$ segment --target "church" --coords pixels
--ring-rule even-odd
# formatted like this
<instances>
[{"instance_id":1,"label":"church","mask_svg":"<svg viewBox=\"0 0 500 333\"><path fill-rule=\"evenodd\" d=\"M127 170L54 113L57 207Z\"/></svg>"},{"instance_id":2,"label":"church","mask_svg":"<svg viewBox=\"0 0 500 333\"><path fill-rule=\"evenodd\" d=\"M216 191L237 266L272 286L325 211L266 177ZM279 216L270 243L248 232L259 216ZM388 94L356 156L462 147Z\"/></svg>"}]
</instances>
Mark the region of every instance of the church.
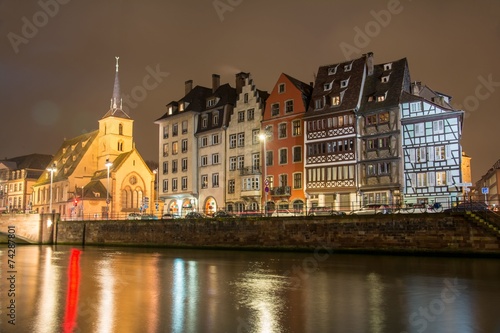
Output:
<instances>
[{"instance_id":1,"label":"church","mask_svg":"<svg viewBox=\"0 0 500 333\"><path fill-rule=\"evenodd\" d=\"M149 168L135 147L133 136L133 121L127 113L123 110L119 79L119 59L117 56L113 92L109 109L99 121L99 129L64 141L47 168L33 186L33 209L39 213L55 213L60 215L62 219L123 219L133 212L153 212L154 207L149 206L149 197L154 203L154 187L155 175Z\"/></svg>"}]
</instances>

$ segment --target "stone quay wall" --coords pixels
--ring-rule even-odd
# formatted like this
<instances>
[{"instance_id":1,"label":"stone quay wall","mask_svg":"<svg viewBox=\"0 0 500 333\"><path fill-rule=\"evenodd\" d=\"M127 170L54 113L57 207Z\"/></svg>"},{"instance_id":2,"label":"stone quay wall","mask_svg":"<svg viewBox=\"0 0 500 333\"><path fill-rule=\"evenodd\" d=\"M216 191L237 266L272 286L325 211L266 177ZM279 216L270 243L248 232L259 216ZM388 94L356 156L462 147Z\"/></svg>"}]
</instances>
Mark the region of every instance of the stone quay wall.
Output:
<instances>
[{"instance_id":1,"label":"stone quay wall","mask_svg":"<svg viewBox=\"0 0 500 333\"><path fill-rule=\"evenodd\" d=\"M213 248L291 250L316 250L322 248L341 251L426 252L468 253L488 253L500 256L500 236L487 228L470 220L464 215L434 214L393 215L320 217L221 219L133 221L60 221L56 227L56 242L60 244L120 246L120 245Z\"/></svg>"},{"instance_id":2,"label":"stone quay wall","mask_svg":"<svg viewBox=\"0 0 500 333\"><path fill-rule=\"evenodd\" d=\"M53 243L54 233L54 225L53 221L59 219L59 215L43 214L0 214L0 233L6 235L9 231L9 229L15 233L16 238L16 242L23 242L41 244Z\"/></svg>"}]
</instances>

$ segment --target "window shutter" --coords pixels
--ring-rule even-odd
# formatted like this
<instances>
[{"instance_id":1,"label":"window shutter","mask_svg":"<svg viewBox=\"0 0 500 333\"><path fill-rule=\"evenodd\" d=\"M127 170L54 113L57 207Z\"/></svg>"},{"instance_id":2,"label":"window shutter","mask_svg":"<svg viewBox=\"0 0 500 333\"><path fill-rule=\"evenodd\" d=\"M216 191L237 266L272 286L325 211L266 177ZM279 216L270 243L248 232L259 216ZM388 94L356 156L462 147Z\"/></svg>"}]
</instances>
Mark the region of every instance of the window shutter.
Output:
<instances>
[{"instance_id":1,"label":"window shutter","mask_svg":"<svg viewBox=\"0 0 500 333\"><path fill-rule=\"evenodd\" d=\"M410 162L414 163L416 160L416 153L415 149L409 149L408 152L409 154Z\"/></svg>"},{"instance_id":2,"label":"window shutter","mask_svg":"<svg viewBox=\"0 0 500 333\"><path fill-rule=\"evenodd\" d=\"M446 145L445 148L446 159L450 159L452 158L451 147L450 145Z\"/></svg>"},{"instance_id":3,"label":"window shutter","mask_svg":"<svg viewBox=\"0 0 500 333\"><path fill-rule=\"evenodd\" d=\"M446 184L450 185L454 184L452 172L451 171L447 171L446 174Z\"/></svg>"},{"instance_id":4,"label":"window shutter","mask_svg":"<svg viewBox=\"0 0 500 333\"><path fill-rule=\"evenodd\" d=\"M435 173L433 172L428 172L427 179L427 186L435 186Z\"/></svg>"},{"instance_id":5,"label":"window shutter","mask_svg":"<svg viewBox=\"0 0 500 333\"><path fill-rule=\"evenodd\" d=\"M430 161L434 161L435 159L435 147L431 146L433 147L428 147L428 160Z\"/></svg>"}]
</instances>

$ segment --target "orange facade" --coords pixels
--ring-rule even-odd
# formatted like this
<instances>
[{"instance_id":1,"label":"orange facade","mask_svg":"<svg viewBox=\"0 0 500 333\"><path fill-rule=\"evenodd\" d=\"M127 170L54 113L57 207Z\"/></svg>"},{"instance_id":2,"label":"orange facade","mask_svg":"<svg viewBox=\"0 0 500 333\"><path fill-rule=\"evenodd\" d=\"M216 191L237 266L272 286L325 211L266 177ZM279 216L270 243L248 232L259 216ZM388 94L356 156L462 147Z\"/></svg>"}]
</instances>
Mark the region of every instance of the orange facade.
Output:
<instances>
[{"instance_id":1,"label":"orange facade","mask_svg":"<svg viewBox=\"0 0 500 333\"><path fill-rule=\"evenodd\" d=\"M304 129L303 116L307 108L310 94L311 86L282 73L267 100L262 123L262 129L266 136L265 146L266 168L265 173L270 186L267 195L269 209L282 208L301 210L305 207L306 201L304 187Z\"/></svg>"}]
</instances>

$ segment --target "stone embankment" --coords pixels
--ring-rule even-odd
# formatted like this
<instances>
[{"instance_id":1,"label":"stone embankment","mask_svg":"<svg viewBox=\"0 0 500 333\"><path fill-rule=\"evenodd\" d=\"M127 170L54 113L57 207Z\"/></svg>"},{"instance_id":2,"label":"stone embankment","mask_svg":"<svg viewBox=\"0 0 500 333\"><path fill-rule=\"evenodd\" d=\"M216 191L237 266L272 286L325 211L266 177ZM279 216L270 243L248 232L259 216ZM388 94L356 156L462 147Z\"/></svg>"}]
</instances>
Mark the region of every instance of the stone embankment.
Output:
<instances>
[{"instance_id":1,"label":"stone embankment","mask_svg":"<svg viewBox=\"0 0 500 333\"><path fill-rule=\"evenodd\" d=\"M5 240L8 228L11 232L14 225L17 239L37 244L55 244L129 246L150 246L268 250L313 250L324 249L339 251L410 253L429 253L487 255L500 256L500 216L477 216L473 213L461 214L443 214L402 214L363 216L319 217L220 219L139 221L58 221L57 216L28 214L0 216L0 241Z\"/></svg>"},{"instance_id":2,"label":"stone embankment","mask_svg":"<svg viewBox=\"0 0 500 333\"><path fill-rule=\"evenodd\" d=\"M56 243L61 244L158 246L181 247L279 250L314 250L322 248L341 251L412 253L483 254L500 256L500 234L484 225L475 221L465 214L395 214L395 215L324 217L269 218L180 220L146 221L83 221L59 222L56 227Z\"/></svg>"}]
</instances>

